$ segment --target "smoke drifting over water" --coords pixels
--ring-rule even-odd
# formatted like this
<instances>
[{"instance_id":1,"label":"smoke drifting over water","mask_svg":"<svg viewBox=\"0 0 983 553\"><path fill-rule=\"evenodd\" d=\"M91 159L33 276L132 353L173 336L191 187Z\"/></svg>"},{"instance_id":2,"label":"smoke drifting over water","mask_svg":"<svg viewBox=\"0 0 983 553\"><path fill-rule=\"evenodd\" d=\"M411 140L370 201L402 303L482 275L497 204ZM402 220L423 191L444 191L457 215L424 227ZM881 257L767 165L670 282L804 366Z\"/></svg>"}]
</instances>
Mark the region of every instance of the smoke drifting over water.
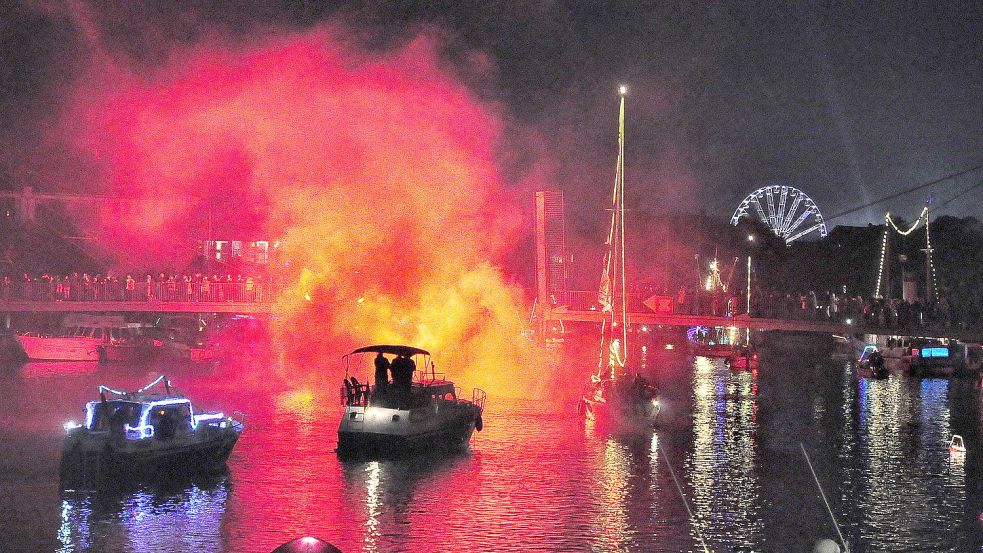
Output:
<instances>
[{"instance_id":1,"label":"smoke drifting over water","mask_svg":"<svg viewBox=\"0 0 983 553\"><path fill-rule=\"evenodd\" d=\"M501 267L526 226L516 203L525 199L507 183L496 163L503 125L495 107L480 101L440 65L436 40L425 35L386 55L368 54L338 40L335 33L323 29L269 39L247 47L212 43L173 51L165 66L138 73L97 67L76 83L57 135L92 178L76 187L139 200L110 206L95 214L78 214L101 245L119 253L128 267L151 267L155 261L193 256L187 245L203 237L210 218L226 238L282 240L280 278L292 287L277 307L274 342L286 348L287 366L304 367L287 373L334 374L338 356L354 344L403 342L434 350L438 368L465 384L486 387L491 394L525 394L518 376L538 355L521 335L524 301Z\"/></svg>"}]
</instances>

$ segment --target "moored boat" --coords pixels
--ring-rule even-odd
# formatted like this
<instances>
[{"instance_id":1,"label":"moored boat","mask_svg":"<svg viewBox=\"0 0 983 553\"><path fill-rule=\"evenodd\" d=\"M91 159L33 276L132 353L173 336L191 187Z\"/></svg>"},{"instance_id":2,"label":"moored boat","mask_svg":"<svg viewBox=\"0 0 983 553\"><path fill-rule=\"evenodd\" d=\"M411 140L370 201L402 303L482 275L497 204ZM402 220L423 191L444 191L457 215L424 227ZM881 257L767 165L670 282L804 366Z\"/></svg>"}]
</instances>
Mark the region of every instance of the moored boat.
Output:
<instances>
[{"instance_id":1,"label":"moored boat","mask_svg":"<svg viewBox=\"0 0 983 553\"><path fill-rule=\"evenodd\" d=\"M725 364L731 369L737 371L745 370L748 371L756 371L759 366L759 356L750 346L747 345L733 348L730 355L725 360Z\"/></svg>"},{"instance_id":2,"label":"moored boat","mask_svg":"<svg viewBox=\"0 0 983 553\"><path fill-rule=\"evenodd\" d=\"M154 349L153 343L142 334L143 324L125 322L122 317L112 316L72 315L67 317L60 327L49 333L31 332L18 335L17 339L29 360L50 361L132 361L152 356Z\"/></svg>"},{"instance_id":3,"label":"moored boat","mask_svg":"<svg viewBox=\"0 0 983 553\"><path fill-rule=\"evenodd\" d=\"M429 351L407 345L374 345L359 348L343 357L346 377L341 391L344 413L339 424L337 454L343 458L364 455L399 456L433 449L446 450L462 449L467 446L474 430L482 430L486 392L475 387L470 400L460 397L460 388L436 371ZM373 352L374 384L369 385L367 376L364 383L349 374L367 366ZM391 370L392 380L387 376Z\"/></svg>"},{"instance_id":4,"label":"moored boat","mask_svg":"<svg viewBox=\"0 0 983 553\"><path fill-rule=\"evenodd\" d=\"M198 412L190 400L171 388L166 378L162 376L150 384L134 392L123 392L103 386L99 387L100 399L86 403L84 423L69 422L65 426L68 435L64 439L61 463L61 477L66 485L92 483L98 485L111 484L143 477L173 474L195 474L213 472L222 469L244 427L242 416L237 420L220 412ZM154 386L163 386L163 391L151 392Z\"/></svg>"}]
</instances>

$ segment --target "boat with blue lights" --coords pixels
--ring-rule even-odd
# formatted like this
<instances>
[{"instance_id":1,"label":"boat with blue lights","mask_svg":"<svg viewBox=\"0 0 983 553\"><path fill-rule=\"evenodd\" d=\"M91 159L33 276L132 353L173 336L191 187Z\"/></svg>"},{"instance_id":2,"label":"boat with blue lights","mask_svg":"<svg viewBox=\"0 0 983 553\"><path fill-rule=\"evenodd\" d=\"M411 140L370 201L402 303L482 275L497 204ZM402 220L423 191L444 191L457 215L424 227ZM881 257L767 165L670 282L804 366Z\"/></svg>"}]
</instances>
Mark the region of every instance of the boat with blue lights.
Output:
<instances>
[{"instance_id":1,"label":"boat with blue lights","mask_svg":"<svg viewBox=\"0 0 983 553\"><path fill-rule=\"evenodd\" d=\"M467 447L474 430L482 431L483 425L482 415L487 394L475 387L470 400L461 398L461 389L435 370L435 365L428 351L407 345L374 345L359 348L344 356L345 378L340 395L345 409L339 424L337 453L341 458L369 455L396 456L427 450L449 450ZM353 373L363 371L374 376L370 385L368 376L363 376L364 384Z\"/></svg>"},{"instance_id":2,"label":"boat with blue lights","mask_svg":"<svg viewBox=\"0 0 983 553\"><path fill-rule=\"evenodd\" d=\"M244 415L237 413L238 417L227 416L221 412L199 412L190 400L172 388L165 376L161 376L146 386L134 392L123 392L104 386L99 387L100 399L86 403L83 423L70 422L64 425L67 433L63 445L61 467L62 482L68 485L75 483L111 484L142 477L209 473L221 470L244 428Z\"/></svg>"}]
</instances>

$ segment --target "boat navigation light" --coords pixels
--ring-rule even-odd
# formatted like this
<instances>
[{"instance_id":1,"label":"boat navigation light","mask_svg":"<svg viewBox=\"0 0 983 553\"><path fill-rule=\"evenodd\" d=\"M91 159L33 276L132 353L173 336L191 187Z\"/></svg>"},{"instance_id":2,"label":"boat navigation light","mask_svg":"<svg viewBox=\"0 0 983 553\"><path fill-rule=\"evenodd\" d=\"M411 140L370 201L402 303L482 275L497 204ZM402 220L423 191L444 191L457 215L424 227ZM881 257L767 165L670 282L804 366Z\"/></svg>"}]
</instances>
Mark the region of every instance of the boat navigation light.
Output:
<instances>
[{"instance_id":1,"label":"boat navigation light","mask_svg":"<svg viewBox=\"0 0 983 553\"><path fill-rule=\"evenodd\" d=\"M845 321L847 325L852 325L852 319L849 318Z\"/></svg>"},{"instance_id":2,"label":"boat navigation light","mask_svg":"<svg viewBox=\"0 0 983 553\"><path fill-rule=\"evenodd\" d=\"M674 344L670 343L666 343L668 344L665 344L665 349L668 350L673 350L674 348Z\"/></svg>"},{"instance_id":3,"label":"boat navigation light","mask_svg":"<svg viewBox=\"0 0 983 553\"><path fill-rule=\"evenodd\" d=\"M620 85L619 88L619 95L623 96L627 94L628 88L626 85Z\"/></svg>"},{"instance_id":4,"label":"boat navigation light","mask_svg":"<svg viewBox=\"0 0 983 553\"><path fill-rule=\"evenodd\" d=\"M73 420L74 421L69 421L63 424L65 430L69 433L73 430L77 428L80 428L82 425Z\"/></svg>"},{"instance_id":5,"label":"boat navigation light","mask_svg":"<svg viewBox=\"0 0 983 553\"><path fill-rule=\"evenodd\" d=\"M659 403L658 399L652 399L651 402L652 403L653 407L658 408L660 404Z\"/></svg>"}]
</instances>

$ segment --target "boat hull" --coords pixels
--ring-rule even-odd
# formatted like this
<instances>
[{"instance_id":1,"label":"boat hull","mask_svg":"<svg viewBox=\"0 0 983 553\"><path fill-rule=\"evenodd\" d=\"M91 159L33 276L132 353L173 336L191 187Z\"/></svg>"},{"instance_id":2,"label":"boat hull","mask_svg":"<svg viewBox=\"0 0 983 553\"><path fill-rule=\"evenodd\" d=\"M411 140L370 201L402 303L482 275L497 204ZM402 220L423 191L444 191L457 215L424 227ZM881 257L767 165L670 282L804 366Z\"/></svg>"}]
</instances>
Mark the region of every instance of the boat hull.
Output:
<instances>
[{"instance_id":1,"label":"boat hull","mask_svg":"<svg viewBox=\"0 0 983 553\"><path fill-rule=\"evenodd\" d=\"M239 431L230 430L207 439L192 441L168 447L137 449L116 446L108 439L67 442L61 461L60 471L63 485L81 484L89 483L100 486L178 475L195 475L216 473L224 469L227 460L239 437Z\"/></svg>"},{"instance_id":2,"label":"boat hull","mask_svg":"<svg viewBox=\"0 0 983 553\"><path fill-rule=\"evenodd\" d=\"M481 425L480 412L475 406L461 405L449 413L428 413L429 409L413 411L375 407L366 408L355 406L346 409L345 417L339 427L337 452L340 457L347 458L366 456L397 457L435 450L446 451L461 450L467 448L475 428ZM365 420L367 409L369 420ZM362 421L352 418L353 414Z\"/></svg>"},{"instance_id":3,"label":"boat hull","mask_svg":"<svg viewBox=\"0 0 983 553\"><path fill-rule=\"evenodd\" d=\"M16 337L29 360L58 361L99 361L102 355L101 350L101 340L82 338L65 338L30 336L23 335Z\"/></svg>"},{"instance_id":4,"label":"boat hull","mask_svg":"<svg viewBox=\"0 0 983 553\"><path fill-rule=\"evenodd\" d=\"M661 409L657 401L648 398L633 401L625 405L619 405L610 401L599 400L592 395L589 395L582 400L580 409L586 420L603 427L620 430L649 430L656 426Z\"/></svg>"}]
</instances>

